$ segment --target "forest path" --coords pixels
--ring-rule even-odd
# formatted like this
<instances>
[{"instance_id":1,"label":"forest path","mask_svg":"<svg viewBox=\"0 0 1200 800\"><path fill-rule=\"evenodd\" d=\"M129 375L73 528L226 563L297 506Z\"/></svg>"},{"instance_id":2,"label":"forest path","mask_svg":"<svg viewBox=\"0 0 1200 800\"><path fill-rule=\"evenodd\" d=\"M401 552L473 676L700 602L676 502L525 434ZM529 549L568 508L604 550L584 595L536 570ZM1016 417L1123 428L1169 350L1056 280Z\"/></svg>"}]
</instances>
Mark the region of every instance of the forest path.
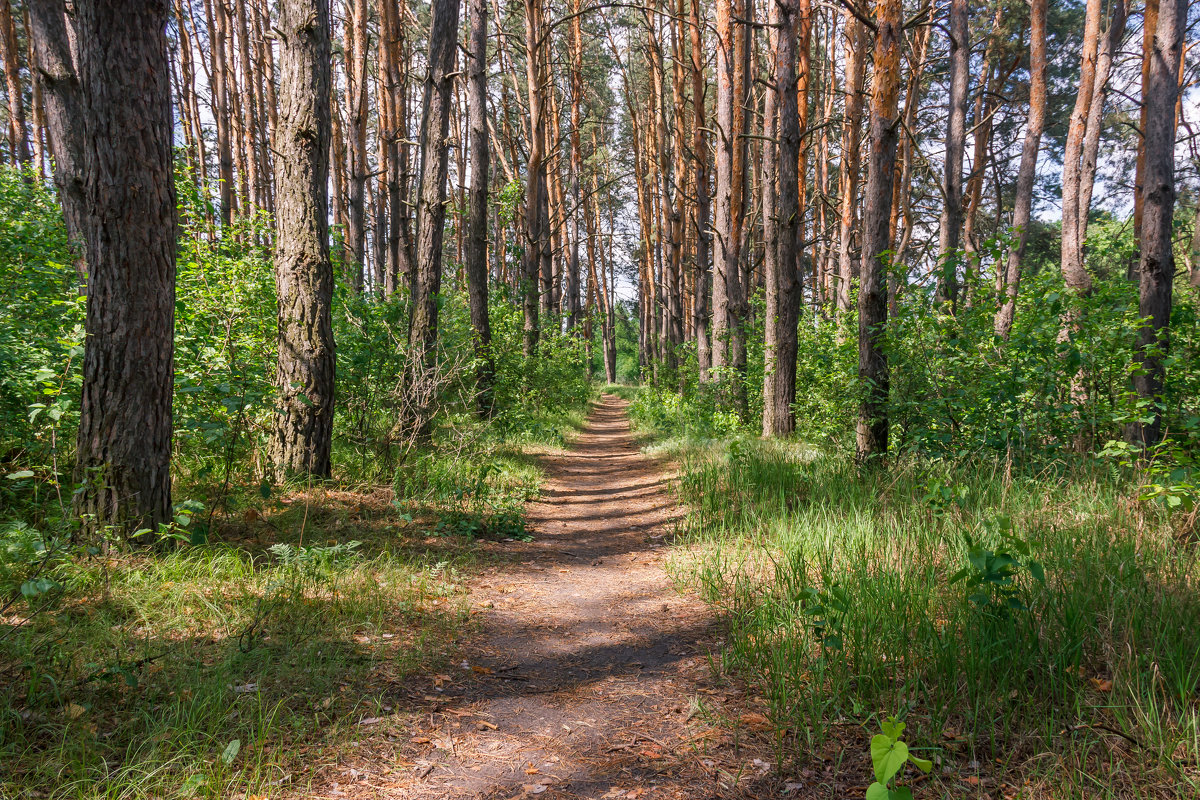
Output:
<instances>
[{"instance_id":1,"label":"forest path","mask_svg":"<svg viewBox=\"0 0 1200 800\"><path fill-rule=\"evenodd\" d=\"M716 616L697 598L676 592L664 570L668 539L683 511L667 490L671 475L637 450L621 398L605 395L570 451L543 459L549 479L539 500L526 508L535 540L515 546L519 563L493 567L472 584L473 606L484 606L482 632L465 646L467 659L424 701L435 701L395 757L392 769L374 785L375 793L343 795L403 798L691 798L763 796L778 784L768 776L770 756L740 736L735 741L694 712L697 696L710 708L755 722L762 717L742 710L740 689L714 683L708 657L715 649Z\"/></svg>"}]
</instances>

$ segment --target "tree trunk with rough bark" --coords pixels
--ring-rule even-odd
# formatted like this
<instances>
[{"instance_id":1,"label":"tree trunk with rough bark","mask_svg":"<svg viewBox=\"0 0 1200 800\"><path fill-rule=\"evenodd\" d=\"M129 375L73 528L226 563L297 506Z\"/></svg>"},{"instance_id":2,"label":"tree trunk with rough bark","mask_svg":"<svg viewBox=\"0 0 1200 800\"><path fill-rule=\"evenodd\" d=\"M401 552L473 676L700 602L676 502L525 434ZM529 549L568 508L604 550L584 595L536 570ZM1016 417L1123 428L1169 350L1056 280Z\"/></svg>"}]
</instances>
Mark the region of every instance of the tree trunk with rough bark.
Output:
<instances>
[{"instance_id":1,"label":"tree trunk with rough bark","mask_svg":"<svg viewBox=\"0 0 1200 800\"><path fill-rule=\"evenodd\" d=\"M76 65L72 56L65 3L61 0L32 0L29 4L31 31L42 85L48 136L54 160L54 178L63 210L68 235L81 256L77 264L82 277L86 277L86 266L83 258L85 218L83 164L86 144L83 125L84 103Z\"/></svg>"},{"instance_id":2,"label":"tree trunk with rough bark","mask_svg":"<svg viewBox=\"0 0 1200 800\"><path fill-rule=\"evenodd\" d=\"M874 57L874 82L870 113L870 151L867 182L864 189L863 252L858 303L858 331L859 379L863 383L856 438L856 453L859 460L887 452L889 428L887 405L889 392L889 369L884 345L887 323L886 287L883 279L886 255L891 246L888 236L893 176L898 136L898 104L902 35L902 0L878 0L875 9L877 29Z\"/></svg>"},{"instance_id":3,"label":"tree trunk with rough bark","mask_svg":"<svg viewBox=\"0 0 1200 800\"><path fill-rule=\"evenodd\" d=\"M172 519L170 462L172 442L173 349L177 220L173 165L173 133L166 28L170 8L166 1L76 0L75 10L79 47L79 76L83 94L83 114L73 122L86 126L83 170L88 299L76 471L76 507L88 534L110 527L128 536L156 528Z\"/></svg>"},{"instance_id":4,"label":"tree trunk with rough bark","mask_svg":"<svg viewBox=\"0 0 1200 800\"><path fill-rule=\"evenodd\" d=\"M278 395L271 444L271 457L279 476L329 476L335 397L335 354L332 327L333 276L328 233L328 189L331 124L331 53L328 0L282 0L279 6L280 41L276 175L275 268L278 303L278 359L276 377Z\"/></svg>"},{"instance_id":5,"label":"tree trunk with rough bark","mask_svg":"<svg viewBox=\"0 0 1200 800\"><path fill-rule=\"evenodd\" d=\"M800 301L798 246L801 214L799 161L801 148L801 135L797 88L799 0L775 0L771 13L772 34L776 41L773 82L768 99L765 124L775 128L778 144L772 149L769 132L763 149L764 185L764 245L768 259L765 277L766 289L763 436L783 436L795 431L795 418L792 408L796 394L797 329ZM777 179L777 188L770 185L768 175ZM773 199L773 207L768 214L766 199Z\"/></svg>"},{"instance_id":6,"label":"tree trunk with rough bark","mask_svg":"<svg viewBox=\"0 0 1200 800\"><path fill-rule=\"evenodd\" d=\"M1169 325L1175 269L1172 242L1172 227L1176 194L1174 159L1177 121L1176 106L1180 91L1179 78L1188 0L1161 0L1153 44L1153 53L1143 100L1146 110L1143 198L1139 268L1139 314L1144 322L1137 335L1135 359L1139 367L1134 373L1134 386L1140 401L1147 405L1138 416L1149 416L1150 422L1134 422L1131 439L1147 447L1157 444L1162 438L1161 396L1165 380L1165 363L1169 350Z\"/></svg>"},{"instance_id":7,"label":"tree trunk with rough bark","mask_svg":"<svg viewBox=\"0 0 1200 800\"><path fill-rule=\"evenodd\" d=\"M487 124L487 0L469 0L469 44L470 62L468 106L469 112L471 175L466 266L471 319L475 337L477 411L482 418L490 417L493 409L494 362L491 351L491 333L488 309L488 279L487 246L488 233L487 210L490 158Z\"/></svg>"},{"instance_id":8,"label":"tree trunk with rough bark","mask_svg":"<svg viewBox=\"0 0 1200 800\"><path fill-rule=\"evenodd\" d=\"M419 353L419 367L427 381L435 365L438 330L438 304L442 278L442 253L445 228L449 122L456 60L460 5L458 0L434 0L431 7L428 66L423 101L421 173L418 191L415 275L409 335L410 346ZM432 409L420 408L419 438L427 438L431 429ZM412 358L412 363L417 369L418 359Z\"/></svg>"}]
</instances>

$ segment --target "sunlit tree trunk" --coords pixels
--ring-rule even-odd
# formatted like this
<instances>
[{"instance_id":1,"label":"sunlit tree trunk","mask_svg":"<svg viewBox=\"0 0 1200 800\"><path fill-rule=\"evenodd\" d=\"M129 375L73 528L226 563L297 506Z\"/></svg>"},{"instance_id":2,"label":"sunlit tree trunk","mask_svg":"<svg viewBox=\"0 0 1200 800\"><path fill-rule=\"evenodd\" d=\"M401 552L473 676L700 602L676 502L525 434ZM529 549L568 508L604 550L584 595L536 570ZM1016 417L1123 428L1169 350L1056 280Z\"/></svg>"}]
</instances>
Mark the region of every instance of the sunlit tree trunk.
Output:
<instances>
[{"instance_id":1,"label":"sunlit tree trunk","mask_svg":"<svg viewBox=\"0 0 1200 800\"><path fill-rule=\"evenodd\" d=\"M773 88L769 90L765 115L765 140L763 150L764 245L766 252L766 290L763 436L787 435L796 429L792 408L796 392L797 329L800 299L798 248L801 210L799 161L801 142L797 87L799 0L776 0L771 7L772 38L776 40L774 61ZM773 146L771 139L777 137L778 144Z\"/></svg>"},{"instance_id":2,"label":"sunlit tree trunk","mask_svg":"<svg viewBox=\"0 0 1200 800\"><path fill-rule=\"evenodd\" d=\"M1162 436L1161 396L1165 380L1174 272L1172 228L1176 195L1174 156L1177 123L1176 108L1179 93L1179 78L1188 0L1161 0L1153 43L1153 53L1145 87L1146 126L1144 132L1144 182L1139 269L1139 314L1145 323L1138 330L1135 358L1139 368L1134 372L1134 386L1140 401L1146 405L1140 416L1150 417L1148 422L1139 420L1133 424L1132 440L1147 446L1157 444Z\"/></svg>"},{"instance_id":3,"label":"sunlit tree trunk","mask_svg":"<svg viewBox=\"0 0 1200 800\"><path fill-rule=\"evenodd\" d=\"M1017 240L1009 251L1005 264L1002 304L995 318L994 331L998 337L1008 339L1014 320L1021 273L1021 264L1028 239L1028 227L1031 216L1033 191L1039 150L1046 112L1047 24L1047 0L1032 0L1030 16L1030 104L1020 163L1017 176L1012 224Z\"/></svg>"},{"instance_id":4,"label":"sunlit tree trunk","mask_svg":"<svg viewBox=\"0 0 1200 800\"><path fill-rule=\"evenodd\" d=\"M963 162L965 148L970 52L968 16L969 12L969 0L951 0L949 12L949 79L947 129L945 139L944 172L944 199L939 228L939 262L938 299L949 305L952 312L957 309L959 252L963 212Z\"/></svg>"},{"instance_id":5,"label":"sunlit tree trunk","mask_svg":"<svg viewBox=\"0 0 1200 800\"><path fill-rule=\"evenodd\" d=\"M331 128L331 53L328 0L281 0L279 7L279 126L277 131L275 272L278 297L278 362L276 374L277 401L271 444L271 458L279 476L302 475L327 477L331 470L331 450L335 395L335 358L331 312L334 279L329 250L327 193Z\"/></svg>"},{"instance_id":6,"label":"sunlit tree trunk","mask_svg":"<svg viewBox=\"0 0 1200 800\"><path fill-rule=\"evenodd\" d=\"M844 13L845 45L844 86L845 100L842 151L840 166L840 216L837 247L836 304L839 317L850 309L850 296L851 284L856 272L852 251L852 240L855 230L857 203L857 191L860 167L860 142L866 55L868 47L865 27L847 9Z\"/></svg>"},{"instance_id":7,"label":"sunlit tree trunk","mask_svg":"<svg viewBox=\"0 0 1200 800\"><path fill-rule=\"evenodd\" d=\"M887 322L887 311L884 269L891 243L888 239L892 185L898 135L898 103L902 38L901 18L902 0L878 0L875 7L877 30L874 54L874 78L870 114L870 152L867 181L864 190L863 251L858 302L858 332L859 378L863 385L856 437L856 452L859 460L888 450L889 422L888 418L889 370L884 344Z\"/></svg>"},{"instance_id":8,"label":"sunlit tree trunk","mask_svg":"<svg viewBox=\"0 0 1200 800\"><path fill-rule=\"evenodd\" d=\"M20 79L21 55L10 0L0 0L0 43L3 47L3 62L8 100L8 116L10 156L14 164L26 165L32 160L25 114L23 86Z\"/></svg>"}]
</instances>

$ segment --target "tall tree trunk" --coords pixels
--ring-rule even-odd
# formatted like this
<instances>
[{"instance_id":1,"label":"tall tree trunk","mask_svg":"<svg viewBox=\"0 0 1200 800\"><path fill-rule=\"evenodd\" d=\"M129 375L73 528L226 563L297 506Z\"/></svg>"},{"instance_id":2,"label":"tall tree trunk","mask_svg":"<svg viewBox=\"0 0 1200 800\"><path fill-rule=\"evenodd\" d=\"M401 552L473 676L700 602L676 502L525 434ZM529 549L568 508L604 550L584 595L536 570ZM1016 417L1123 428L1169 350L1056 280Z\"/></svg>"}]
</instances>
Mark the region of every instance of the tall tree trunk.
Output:
<instances>
[{"instance_id":1,"label":"tall tree trunk","mask_svg":"<svg viewBox=\"0 0 1200 800\"><path fill-rule=\"evenodd\" d=\"M328 186L331 127L331 58L329 0L281 0L279 7L280 52L279 125L277 133L275 270L278 299L278 361L276 375L277 403L271 445L271 458L280 475L329 476L335 395L335 355L331 315L333 277L328 238Z\"/></svg>"},{"instance_id":2,"label":"tall tree trunk","mask_svg":"<svg viewBox=\"0 0 1200 800\"><path fill-rule=\"evenodd\" d=\"M568 265L566 294L567 306L566 313L568 330L574 330L579 320L581 295L580 291L581 277L579 245L580 233L579 222L581 211L581 176L583 165L580 137L580 128L582 124L582 105L584 89L582 55L583 47L582 24L582 0L572 0L572 13L576 15L571 21L570 42L569 46L571 65L570 79L571 95L570 166L570 201L572 205L570 221Z\"/></svg>"},{"instance_id":3,"label":"tall tree trunk","mask_svg":"<svg viewBox=\"0 0 1200 800\"><path fill-rule=\"evenodd\" d=\"M488 309L487 210L490 158L487 124L487 0L469 0L469 51L471 56L469 79L469 114L471 175L466 266L471 319L475 336L477 411L482 418L490 417L493 409L494 362L491 351L491 333Z\"/></svg>"},{"instance_id":4,"label":"tall tree trunk","mask_svg":"<svg viewBox=\"0 0 1200 800\"><path fill-rule=\"evenodd\" d=\"M1134 373L1134 386L1140 401L1147 405L1143 413L1151 420L1134 422L1132 439L1148 447L1158 443L1162 436L1161 395L1165 380L1165 363L1169 350L1169 326L1175 268L1172 244L1172 227L1176 194L1174 162L1180 70L1188 0L1161 0L1153 43L1153 53L1143 101L1146 107L1146 126L1144 132L1145 165L1139 269L1139 314L1144 321L1138 332L1135 359L1139 367Z\"/></svg>"},{"instance_id":5,"label":"tall tree trunk","mask_svg":"<svg viewBox=\"0 0 1200 800\"><path fill-rule=\"evenodd\" d=\"M25 114L23 88L20 79L21 55L10 0L0 0L0 43L3 47L3 61L8 99L10 155L14 164L27 165L31 159L30 146Z\"/></svg>"},{"instance_id":6,"label":"tall tree trunk","mask_svg":"<svg viewBox=\"0 0 1200 800\"><path fill-rule=\"evenodd\" d=\"M948 114L944 162L944 204L940 220L939 239L939 267L938 296L940 301L949 304L952 312L956 311L958 299L958 270L963 210L963 162L965 146L970 52L968 17L969 13L969 0L951 0L949 16L949 40L950 44L949 67Z\"/></svg>"},{"instance_id":7,"label":"tall tree trunk","mask_svg":"<svg viewBox=\"0 0 1200 800\"><path fill-rule=\"evenodd\" d=\"M710 198L709 187L706 97L707 86L704 73L703 31L699 0L690 0L689 32L691 51L691 73L693 108L692 144L694 168L695 204L693 218L696 239L692 306L694 335L696 340L699 381L708 381L711 362L709 331L709 292L711 268Z\"/></svg>"},{"instance_id":8,"label":"tall tree trunk","mask_svg":"<svg viewBox=\"0 0 1200 800\"><path fill-rule=\"evenodd\" d=\"M1062 189L1062 225L1061 268L1067 287L1081 294L1089 293L1092 288L1092 280L1084 265L1083 256L1083 243L1080 237L1080 210L1081 158L1091 105L1099 46L1099 29L1101 0L1087 0L1079 85L1075 106L1070 118L1065 148ZM1086 226L1086 216L1082 222Z\"/></svg>"},{"instance_id":9,"label":"tall tree trunk","mask_svg":"<svg viewBox=\"0 0 1200 800\"><path fill-rule=\"evenodd\" d=\"M745 364L743 291L741 276L742 193L745 182L744 155L745 141L742 128L745 75L743 32L735 28L735 11L731 0L718 0L716 7L717 52L716 57L717 91L716 126L716 195L715 226L717 249L714 260L712 347L712 366L731 390L734 403L740 410L744 405L745 390L742 371Z\"/></svg>"},{"instance_id":10,"label":"tall tree trunk","mask_svg":"<svg viewBox=\"0 0 1200 800\"><path fill-rule=\"evenodd\" d=\"M1088 122L1081 150L1081 158L1077 220L1079 228L1077 236L1081 243L1085 242L1098 158L1100 135L1102 131L1104 106L1107 97L1108 83L1115 55L1118 51L1125 31L1126 11L1124 0L1113 0L1110 23L1101 43L1097 58L1096 74L1088 116Z\"/></svg>"},{"instance_id":11,"label":"tall tree trunk","mask_svg":"<svg viewBox=\"0 0 1200 800\"><path fill-rule=\"evenodd\" d=\"M523 350L525 358L531 358L536 354L539 336L539 290L542 242L543 238L542 219L545 185L543 177L543 123L540 55L541 49L540 0L525 0L526 78L528 90L529 124L529 149L527 161L527 180L525 198L525 246L522 259L523 301L524 326L523 331Z\"/></svg>"},{"instance_id":12,"label":"tall tree trunk","mask_svg":"<svg viewBox=\"0 0 1200 800\"><path fill-rule=\"evenodd\" d=\"M367 0L352 0L351 19L347 21L346 37L348 44L345 60L347 83L347 136L349 145L348 160L349 165L346 240L347 250L351 263L346 265L355 291L362 291L366 258L366 184L369 171L366 142L368 89L367 80Z\"/></svg>"},{"instance_id":13,"label":"tall tree trunk","mask_svg":"<svg viewBox=\"0 0 1200 800\"><path fill-rule=\"evenodd\" d=\"M839 317L850 309L850 292L852 280L856 273L852 252L852 241L857 205L857 192L861 155L860 146L867 39L864 25L846 9L845 14L845 106L842 151L840 166L840 217L838 237L836 302Z\"/></svg>"},{"instance_id":14,"label":"tall tree trunk","mask_svg":"<svg viewBox=\"0 0 1200 800\"><path fill-rule=\"evenodd\" d=\"M86 263L84 258L85 218L83 166L86 141L82 120L85 112L78 74L72 54L64 0L32 0L29 4L31 28L38 69L41 74L50 147L54 157L54 177L64 215L68 235L80 256L76 264L82 278L86 277Z\"/></svg>"},{"instance_id":15,"label":"tall tree trunk","mask_svg":"<svg viewBox=\"0 0 1200 800\"><path fill-rule=\"evenodd\" d=\"M428 66L423 101L421 173L418 194L415 277L409 338L412 347L418 350L422 367L427 376L435 366L438 329L438 303L442 277L442 252L445 227L449 121L456 59L460 0L434 0L431 7ZM421 439L430 434L431 409L420 408L422 427L417 431Z\"/></svg>"},{"instance_id":16,"label":"tall tree trunk","mask_svg":"<svg viewBox=\"0 0 1200 800\"><path fill-rule=\"evenodd\" d=\"M994 320L994 332L999 337L1005 339L1010 335L1015 315L1021 271L1021 264L1028 239L1028 227L1031 217L1033 191L1041 137L1045 122L1046 100L1047 36L1047 0L1032 0L1030 16L1030 105L1020 164L1018 170L1012 223L1017 239L1014 247L1009 251L1005 266L1003 302Z\"/></svg>"},{"instance_id":17,"label":"tall tree trunk","mask_svg":"<svg viewBox=\"0 0 1200 800\"><path fill-rule=\"evenodd\" d=\"M1144 176L1146 167L1145 160L1144 133L1147 126L1147 108L1144 100L1140 105L1138 130L1142 135L1138 143L1135 168L1134 207L1134 236L1140 243L1144 201ZM1148 93L1154 46L1154 38L1156 34L1160 0L1145 0L1143 15L1143 30L1141 76L1141 89L1143 99Z\"/></svg>"},{"instance_id":18,"label":"tall tree trunk","mask_svg":"<svg viewBox=\"0 0 1200 800\"><path fill-rule=\"evenodd\" d=\"M229 27L224 0L206 0L210 37L210 71L212 83L210 94L211 110L216 129L219 203L222 225L228 227L231 223L236 204L234 189L233 159L231 137L231 116L229 110L229 76L227 70L226 46L229 38Z\"/></svg>"},{"instance_id":19,"label":"tall tree trunk","mask_svg":"<svg viewBox=\"0 0 1200 800\"><path fill-rule=\"evenodd\" d=\"M173 130L166 28L170 8L166 1L77 0L75 6L85 129L84 198L89 292L76 470L76 507L89 533L110 526L128 535L157 528L172 518L170 462L171 457L176 233L176 199L173 175Z\"/></svg>"},{"instance_id":20,"label":"tall tree trunk","mask_svg":"<svg viewBox=\"0 0 1200 800\"><path fill-rule=\"evenodd\" d=\"M884 263L891 244L888 240L892 185L898 135L898 104L902 34L901 20L902 0L878 0L875 8L877 32L874 54L874 80L870 116L870 152L867 182L864 191L863 252L858 303L858 331L859 373L863 394L857 427L856 450L859 460L887 451L889 427L887 406L889 390L889 369L884 344L887 322L886 288L883 279Z\"/></svg>"},{"instance_id":21,"label":"tall tree trunk","mask_svg":"<svg viewBox=\"0 0 1200 800\"><path fill-rule=\"evenodd\" d=\"M773 84L768 100L765 124L777 129L777 152L771 153L770 133L763 149L764 183L764 246L767 254L763 436L786 435L795 431L794 403L796 390L797 329L800 300L798 249L801 211L799 197L800 188L799 163L801 136L797 89L799 0L777 0L771 7L771 25L776 44ZM777 163L778 190L768 184L768 168ZM774 196L772 214L768 214L766 200Z\"/></svg>"}]
</instances>

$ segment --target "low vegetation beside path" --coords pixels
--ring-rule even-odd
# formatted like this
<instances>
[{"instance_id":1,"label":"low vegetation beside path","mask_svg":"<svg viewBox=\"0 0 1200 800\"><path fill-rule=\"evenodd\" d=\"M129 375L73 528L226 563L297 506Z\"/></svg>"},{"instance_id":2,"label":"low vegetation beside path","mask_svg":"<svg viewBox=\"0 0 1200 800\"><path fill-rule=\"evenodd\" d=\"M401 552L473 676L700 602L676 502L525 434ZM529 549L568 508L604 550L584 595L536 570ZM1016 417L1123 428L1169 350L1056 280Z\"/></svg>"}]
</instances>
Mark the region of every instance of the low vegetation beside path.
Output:
<instances>
[{"instance_id":1,"label":"low vegetation beside path","mask_svg":"<svg viewBox=\"0 0 1200 800\"><path fill-rule=\"evenodd\" d=\"M723 612L729 632L720 667L748 679L770 708L782 762L816 789L827 766L863 753L886 716L907 721L907 746L934 763L933 785L914 790L915 796L1062 797L1195 797L1200 787L1200 654L1195 626L1200 617L1200 559L1194 513L1178 512L1148 494L1138 474L1101 462L1064 457L1025 467L1000 461L897 457L890 465L859 466L835 440L816 446L793 441L761 441L713 414L701 397L631 390L633 419L657 448L682 462L681 497L691 507L676 564L678 576ZM924 779L910 767L914 788Z\"/></svg>"}]
</instances>

